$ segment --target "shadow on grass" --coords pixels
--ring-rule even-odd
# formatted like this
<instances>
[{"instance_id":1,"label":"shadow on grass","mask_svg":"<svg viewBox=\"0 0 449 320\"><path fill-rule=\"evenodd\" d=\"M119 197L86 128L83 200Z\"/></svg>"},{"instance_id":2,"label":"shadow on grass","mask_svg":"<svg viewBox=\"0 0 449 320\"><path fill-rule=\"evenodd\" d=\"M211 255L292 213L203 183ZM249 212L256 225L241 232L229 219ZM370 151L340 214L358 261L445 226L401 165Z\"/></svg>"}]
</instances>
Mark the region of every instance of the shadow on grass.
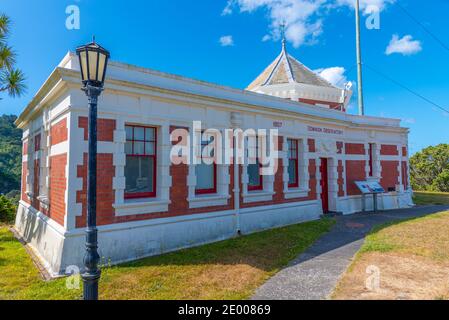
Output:
<instances>
[{"instance_id":1,"label":"shadow on grass","mask_svg":"<svg viewBox=\"0 0 449 320\"><path fill-rule=\"evenodd\" d=\"M222 241L191 248L184 249L174 252L142 259L131 262L121 264L111 267L111 269L129 268L129 269L153 266L179 266L209 264L228 265L246 264L266 272L271 272L286 265L300 253L302 252L315 242L321 235L329 231L335 222L334 219L323 218L323 219L256 233Z\"/></svg>"}]
</instances>

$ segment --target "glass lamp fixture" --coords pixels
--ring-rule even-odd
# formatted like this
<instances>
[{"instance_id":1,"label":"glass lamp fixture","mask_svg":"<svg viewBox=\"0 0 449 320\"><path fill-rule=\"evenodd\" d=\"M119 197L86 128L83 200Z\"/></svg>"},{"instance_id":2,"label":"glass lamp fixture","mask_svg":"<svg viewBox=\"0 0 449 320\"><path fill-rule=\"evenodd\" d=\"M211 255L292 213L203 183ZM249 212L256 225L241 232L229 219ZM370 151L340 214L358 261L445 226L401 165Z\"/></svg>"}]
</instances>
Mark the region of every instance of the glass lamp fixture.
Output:
<instances>
[{"instance_id":1,"label":"glass lamp fixture","mask_svg":"<svg viewBox=\"0 0 449 320\"><path fill-rule=\"evenodd\" d=\"M88 85L101 88L103 86L105 78L107 66L110 55L108 51L96 43L94 38L93 42L83 46L78 47L76 50L79 60L81 72L82 83L86 86Z\"/></svg>"}]
</instances>

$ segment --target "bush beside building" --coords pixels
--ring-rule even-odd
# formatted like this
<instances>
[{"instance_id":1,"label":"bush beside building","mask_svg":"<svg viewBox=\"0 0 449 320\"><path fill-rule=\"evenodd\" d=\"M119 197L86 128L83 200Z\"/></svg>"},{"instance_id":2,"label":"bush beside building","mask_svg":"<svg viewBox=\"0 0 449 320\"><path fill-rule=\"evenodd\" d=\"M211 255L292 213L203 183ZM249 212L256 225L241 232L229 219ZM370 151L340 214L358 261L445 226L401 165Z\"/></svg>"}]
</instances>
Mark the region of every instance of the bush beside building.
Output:
<instances>
[{"instance_id":1,"label":"bush beside building","mask_svg":"<svg viewBox=\"0 0 449 320\"><path fill-rule=\"evenodd\" d=\"M417 153L410 158L410 166L411 184L414 190L440 192L449 192L449 144L440 144L436 146L430 146Z\"/></svg>"}]
</instances>

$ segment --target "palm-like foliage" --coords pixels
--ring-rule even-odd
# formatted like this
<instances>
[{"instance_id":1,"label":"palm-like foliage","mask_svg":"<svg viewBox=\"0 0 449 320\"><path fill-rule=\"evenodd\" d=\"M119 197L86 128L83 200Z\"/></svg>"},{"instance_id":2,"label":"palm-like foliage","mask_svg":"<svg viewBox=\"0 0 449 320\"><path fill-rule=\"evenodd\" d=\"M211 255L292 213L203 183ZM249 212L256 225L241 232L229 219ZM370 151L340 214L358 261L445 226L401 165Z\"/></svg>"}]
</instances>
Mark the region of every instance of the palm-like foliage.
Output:
<instances>
[{"instance_id":1,"label":"palm-like foliage","mask_svg":"<svg viewBox=\"0 0 449 320\"><path fill-rule=\"evenodd\" d=\"M10 70L4 71L0 76L0 83L5 84L6 84L5 89L11 97L17 97L24 93L26 89L25 83L25 77L22 71L17 69L12 69Z\"/></svg>"},{"instance_id":2,"label":"palm-like foliage","mask_svg":"<svg viewBox=\"0 0 449 320\"><path fill-rule=\"evenodd\" d=\"M25 81L25 77L22 71L14 68L16 61L16 55L12 48L7 45L7 39L10 29L11 21L9 17L2 13L0 16L0 92L6 92L12 97L17 97L21 95L25 92L26 88Z\"/></svg>"},{"instance_id":3,"label":"palm-like foliage","mask_svg":"<svg viewBox=\"0 0 449 320\"><path fill-rule=\"evenodd\" d=\"M10 23L11 23L10 19L7 15L3 14L1 14L0 17L0 33L5 35L8 34L9 30Z\"/></svg>"},{"instance_id":4,"label":"palm-like foliage","mask_svg":"<svg viewBox=\"0 0 449 320\"><path fill-rule=\"evenodd\" d=\"M12 49L13 48L6 46L8 45L0 44L0 69L12 69L16 61L15 60L15 54Z\"/></svg>"}]
</instances>

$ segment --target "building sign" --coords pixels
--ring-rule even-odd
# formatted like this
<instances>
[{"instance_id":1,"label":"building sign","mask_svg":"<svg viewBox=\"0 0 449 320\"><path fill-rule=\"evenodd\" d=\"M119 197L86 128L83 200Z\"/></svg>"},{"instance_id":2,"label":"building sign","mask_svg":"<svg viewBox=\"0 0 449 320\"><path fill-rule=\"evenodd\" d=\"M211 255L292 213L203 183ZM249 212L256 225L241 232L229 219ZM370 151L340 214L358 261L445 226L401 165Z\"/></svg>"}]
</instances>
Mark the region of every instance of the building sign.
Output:
<instances>
[{"instance_id":1,"label":"building sign","mask_svg":"<svg viewBox=\"0 0 449 320\"><path fill-rule=\"evenodd\" d=\"M328 134L341 135L343 134L343 131L341 130L328 128L324 127L320 127L308 126L308 131L311 132L316 132Z\"/></svg>"},{"instance_id":2,"label":"building sign","mask_svg":"<svg viewBox=\"0 0 449 320\"><path fill-rule=\"evenodd\" d=\"M384 193L385 191L381 185L377 182L365 181L356 181L355 183L359 189L363 194L369 194Z\"/></svg>"},{"instance_id":3,"label":"building sign","mask_svg":"<svg viewBox=\"0 0 449 320\"><path fill-rule=\"evenodd\" d=\"M283 127L283 123L280 121L274 121L273 123L273 127L278 128L279 128Z\"/></svg>"}]
</instances>

